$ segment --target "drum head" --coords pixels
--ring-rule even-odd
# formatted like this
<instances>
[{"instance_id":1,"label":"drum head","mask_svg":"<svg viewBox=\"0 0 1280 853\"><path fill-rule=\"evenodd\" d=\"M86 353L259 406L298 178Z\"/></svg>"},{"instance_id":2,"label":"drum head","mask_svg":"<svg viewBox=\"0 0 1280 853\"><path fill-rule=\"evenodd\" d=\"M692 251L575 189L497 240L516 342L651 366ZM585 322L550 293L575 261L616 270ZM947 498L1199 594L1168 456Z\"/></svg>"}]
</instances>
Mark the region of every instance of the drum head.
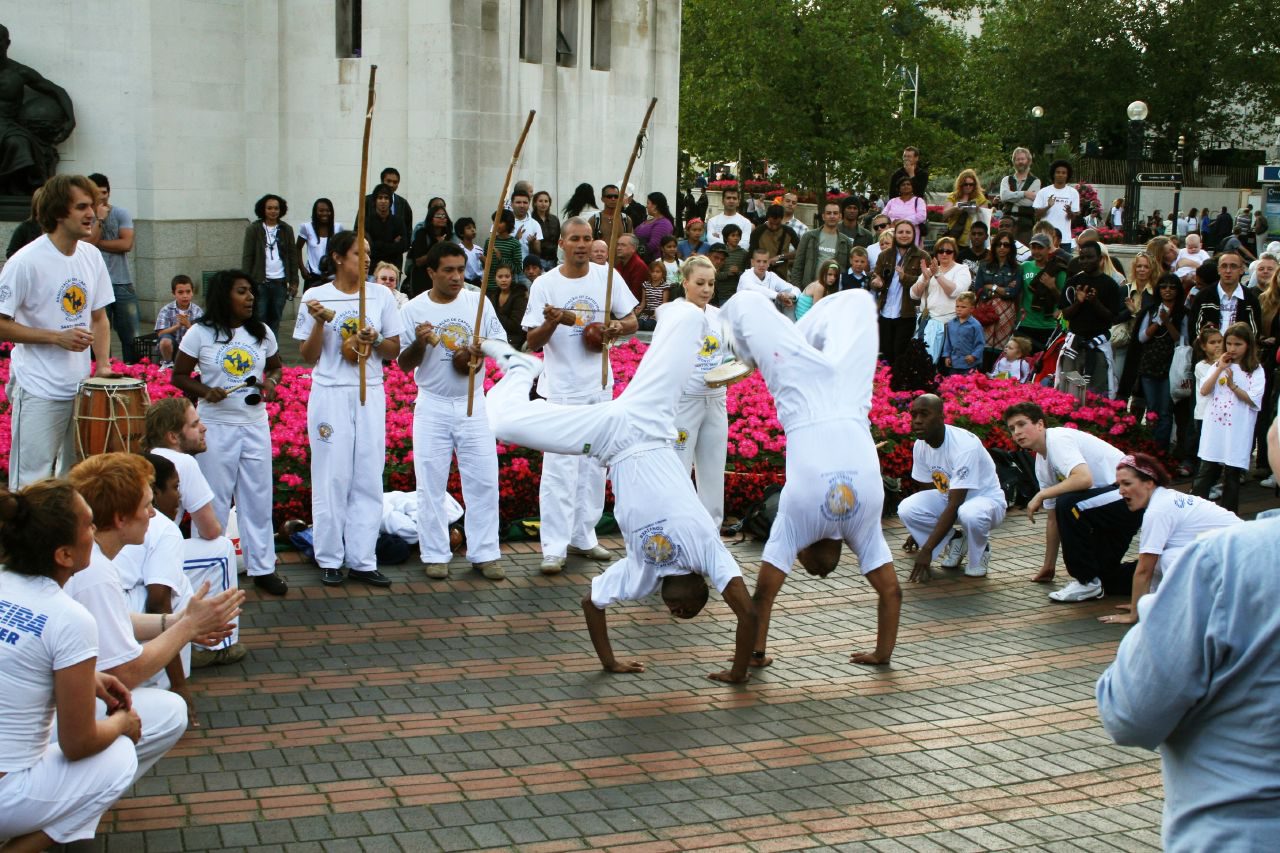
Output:
<instances>
[{"instance_id":1,"label":"drum head","mask_svg":"<svg viewBox=\"0 0 1280 853\"><path fill-rule=\"evenodd\" d=\"M753 369L742 362L728 361L708 371L704 376L704 383L711 388L716 388L728 386L744 379L752 373Z\"/></svg>"},{"instance_id":2,"label":"drum head","mask_svg":"<svg viewBox=\"0 0 1280 853\"><path fill-rule=\"evenodd\" d=\"M144 388L146 384L143 380L131 377L116 377L106 378L92 377L82 381L80 388L85 389L110 389L115 390L137 388Z\"/></svg>"}]
</instances>

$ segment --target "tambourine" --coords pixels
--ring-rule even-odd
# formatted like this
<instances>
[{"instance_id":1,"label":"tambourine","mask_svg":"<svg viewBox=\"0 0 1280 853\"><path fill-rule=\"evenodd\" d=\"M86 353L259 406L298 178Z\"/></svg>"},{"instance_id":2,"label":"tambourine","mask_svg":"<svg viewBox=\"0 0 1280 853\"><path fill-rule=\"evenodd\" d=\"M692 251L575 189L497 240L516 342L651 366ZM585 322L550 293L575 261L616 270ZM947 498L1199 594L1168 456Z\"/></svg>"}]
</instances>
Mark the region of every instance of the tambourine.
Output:
<instances>
[{"instance_id":1,"label":"tambourine","mask_svg":"<svg viewBox=\"0 0 1280 853\"><path fill-rule=\"evenodd\" d=\"M727 361L704 373L704 381L708 388L718 388L727 387L745 379L754 372L754 368L738 361Z\"/></svg>"}]
</instances>

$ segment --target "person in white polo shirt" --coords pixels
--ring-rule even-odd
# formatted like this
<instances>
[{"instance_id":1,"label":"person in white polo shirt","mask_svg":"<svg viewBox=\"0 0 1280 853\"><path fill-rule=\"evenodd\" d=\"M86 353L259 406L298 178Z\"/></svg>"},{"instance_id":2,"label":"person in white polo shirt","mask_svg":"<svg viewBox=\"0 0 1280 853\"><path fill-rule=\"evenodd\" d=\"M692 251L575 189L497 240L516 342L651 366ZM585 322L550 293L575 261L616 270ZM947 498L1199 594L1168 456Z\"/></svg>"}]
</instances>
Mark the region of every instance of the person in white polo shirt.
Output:
<instances>
[{"instance_id":1,"label":"person in white polo shirt","mask_svg":"<svg viewBox=\"0 0 1280 853\"><path fill-rule=\"evenodd\" d=\"M1106 594L1129 595L1132 588L1133 566L1122 562L1129 545L1142 524L1142 511L1130 512L1116 488L1116 467L1125 454L1100 438L1073 428L1048 428L1043 410L1036 403L1024 402L1009 407L1002 415L1009 433L1019 447L1036 453L1035 472L1040 489L1025 509L1032 522L1041 507L1053 511L1046 514L1045 556L1041 569L1031 580L1048 584L1054 579L1059 548L1072 582L1048 595L1052 601L1075 602L1099 598Z\"/></svg>"},{"instance_id":2,"label":"person in white polo shirt","mask_svg":"<svg viewBox=\"0 0 1280 853\"><path fill-rule=\"evenodd\" d=\"M1003 522L1007 505L991 456L977 436L962 428L946 424L943 400L934 394L922 394L910 404L910 413L913 433L916 437L913 449L913 480L933 486L909 496L899 504L898 514L910 535L906 550L916 552L915 564L909 580L928 582L932 560L942 555L941 568L956 569L968 556L967 577L984 577L990 565L989 537L992 530Z\"/></svg>"},{"instance_id":3,"label":"person in white polo shirt","mask_svg":"<svg viewBox=\"0 0 1280 853\"><path fill-rule=\"evenodd\" d=\"M94 228L97 187L86 176L57 175L44 184L37 205L37 219L45 234L15 253L0 271L0 340L13 342L10 381L6 389L11 408L11 447L9 459L9 488L14 489L51 475L64 476L75 461L73 404L80 383L90 372L90 349L96 363L95 376L110 377L110 328L105 308L114 302L114 291L101 253L87 241Z\"/></svg>"}]
</instances>

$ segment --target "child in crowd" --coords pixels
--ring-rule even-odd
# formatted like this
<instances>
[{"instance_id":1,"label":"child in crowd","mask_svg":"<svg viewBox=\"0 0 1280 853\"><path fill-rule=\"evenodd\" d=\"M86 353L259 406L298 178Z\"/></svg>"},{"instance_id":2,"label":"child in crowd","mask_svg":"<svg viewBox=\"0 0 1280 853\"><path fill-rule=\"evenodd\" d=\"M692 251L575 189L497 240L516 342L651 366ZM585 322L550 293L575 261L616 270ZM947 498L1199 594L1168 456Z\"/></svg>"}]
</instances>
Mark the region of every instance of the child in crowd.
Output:
<instances>
[{"instance_id":1,"label":"child in crowd","mask_svg":"<svg viewBox=\"0 0 1280 853\"><path fill-rule=\"evenodd\" d=\"M525 258L523 268L524 276L529 286L544 272L542 265L539 259L536 255L531 255Z\"/></svg>"},{"instance_id":2,"label":"child in crowd","mask_svg":"<svg viewBox=\"0 0 1280 853\"><path fill-rule=\"evenodd\" d=\"M742 231L738 225L731 223L722 230L725 252L725 259L718 269L716 280L716 303L722 306L737 290L739 280L742 274L749 266L749 254L746 248L741 247Z\"/></svg>"},{"instance_id":3,"label":"child in crowd","mask_svg":"<svg viewBox=\"0 0 1280 853\"><path fill-rule=\"evenodd\" d=\"M1251 327L1246 323L1234 323L1223 332L1223 352L1197 391L1208 400L1199 444L1200 466L1192 494L1207 498L1220 473L1224 475L1223 492L1220 505L1233 512L1238 511L1240 482L1250 463L1257 417L1265 388L1265 369L1259 364L1257 344Z\"/></svg>"},{"instance_id":4,"label":"child in crowd","mask_svg":"<svg viewBox=\"0 0 1280 853\"><path fill-rule=\"evenodd\" d=\"M868 287L870 264L868 253L864 247L854 245L849 251L847 268L841 275L837 290L842 291L852 289L864 289Z\"/></svg>"},{"instance_id":5,"label":"child in crowd","mask_svg":"<svg viewBox=\"0 0 1280 853\"><path fill-rule=\"evenodd\" d=\"M398 308L402 307L411 299L407 294L400 291L399 286L401 271L391 263L385 262L379 262L373 271L373 281L390 289L396 298Z\"/></svg>"},{"instance_id":6,"label":"child in crowd","mask_svg":"<svg viewBox=\"0 0 1280 853\"><path fill-rule=\"evenodd\" d=\"M819 265L817 278L806 286L804 290L797 299L795 309L795 319L798 321L822 298L839 290L840 271L838 263L833 260L827 260Z\"/></svg>"},{"instance_id":7,"label":"child in crowd","mask_svg":"<svg viewBox=\"0 0 1280 853\"><path fill-rule=\"evenodd\" d=\"M975 293L965 290L957 296L955 304L955 317L945 325L942 353L943 364L949 374L964 374L980 369L985 345L985 332L980 322L972 316L977 300Z\"/></svg>"},{"instance_id":8,"label":"child in crowd","mask_svg":"<svg viewBox=\"0 0 1280 853\"><path fill-rule=\"evenodd\" d=\"M508 264L513 271L522 269L523 252L521 248L521 241L511 235L515 226L514 212L504 209L494 220L493 238L495 242L495 263L500 260ZM490 293L496 288L495 269L491 267L487 284L487 288ZM527 284L521 278L520 284Z\"/></svg>"},{"instance_id":9,"label":"child in crowd","mask_svg":"<svg viewBox=\"0 0 1280 853\"><path fill-rule=\"evenodd\" d=\"M1189 455L1179 472L1183 477L1194 473L1199 457L1199 445L1203 422L1210 398L1199 393L1210 373L1215 367L1223 352L1223 339L1219 330L1212 326L1205 326L1195 340L1193 352L1198 357L1194 367L1193 401L1194 405L1190 439L1188 443ZM1218 491L1218 496L1210 495L1213 500L1220 495L1220 489L1215 485L1214 490Z\"/></svg>"},{"instance_id":10,"label":"child in crowd","mask_svg":"<svg viewBox=\"0 0 1280 853\"><path fill-rule=\"evenodd\" d=\"M705 223L701 218L692 218L685 226L686 239L679 241L677 246L680 257L684 259L696 254L708 254L711 245L704 241Z\"/></svg>"},{"instance_id":11,"label":"child in crowd","mask_svg":"<svg viewBox=\"0 0 1280 853\"><path fill-rule=\"evenodd\" d=\"M203 309L193 302L194 288L192 279L183 273L174 276L171 282L171 290L174 300L161 308L157 315L155 329L158 339L158 347L162 367L171 368L176 350L186 332L194 322L198 321L204 314Z\"/></svg>"},{"instance_id":12,"label":"child in crowd","mask_svg":"<svg viewBox=\"0 0 1280 853\"><path fill-rule=\"evenodd\" d=\"M474 220L469 217L461 217L454 224L454 232L467 257L464 278L467 284L478 290L480 282L483 275L484 249L475 243L477 232Z\"/></svg>"},{"instance_id":13,"label":"child in crowd","mask_svg":"<svg viewBox=\"0 0 1280 853\"><path fill-rule=\"evenodd\" d=\"M681 288L680 259L677 239L672 235L668 235L661 240L660 247L660 256L665 269L665 280L670 292L669 301L684 296Z\"/></svg>"},{"instance_id":14,"label":"child in crowd","mask_svg":"<svg viewBox=\"0 0 1280 853\"><path fill-rule=\"evenodd\" d=\"M1020 383L1029 381L1033 374L1033 369L1028 359L1032 353L1032 343L1029 338L1018 336L1010 338L989 375L993 378L1014 379Z\"/></svg>"},{"instance_id":15,"label":"child in crowd","mask_svg":"<svg viewBox=\"0 0 1280 853\"><path fill-rule=\"evenodd\" d=\"M665 264L662 260L655 260L649 264L649 273L643 287L643 302L641 312L639 316L639 328L646 331L652 331L656 324L656 311L660 306L668 301L669 297L667 282L667 270Z\"/></svg>"}]
</instances>

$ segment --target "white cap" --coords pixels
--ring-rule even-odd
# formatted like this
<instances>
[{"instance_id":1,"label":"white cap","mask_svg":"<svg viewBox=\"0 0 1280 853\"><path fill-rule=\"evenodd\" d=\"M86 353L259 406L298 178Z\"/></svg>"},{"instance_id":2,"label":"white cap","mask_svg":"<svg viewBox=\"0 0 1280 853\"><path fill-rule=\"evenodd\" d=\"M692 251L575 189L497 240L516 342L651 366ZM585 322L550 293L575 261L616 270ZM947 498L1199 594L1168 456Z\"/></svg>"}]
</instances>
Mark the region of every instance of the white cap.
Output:
<instances>
[{"instance_id":1,"label":"white cap","mask_svg":"<svg viewBox=\"0 0 1280 853\"><path fill-rule=\"evenodd\" d=\"M625 191L624 195L631 197L634 197L636 189L633 183L628 183Z\"/></svg>"}]
</instances>

